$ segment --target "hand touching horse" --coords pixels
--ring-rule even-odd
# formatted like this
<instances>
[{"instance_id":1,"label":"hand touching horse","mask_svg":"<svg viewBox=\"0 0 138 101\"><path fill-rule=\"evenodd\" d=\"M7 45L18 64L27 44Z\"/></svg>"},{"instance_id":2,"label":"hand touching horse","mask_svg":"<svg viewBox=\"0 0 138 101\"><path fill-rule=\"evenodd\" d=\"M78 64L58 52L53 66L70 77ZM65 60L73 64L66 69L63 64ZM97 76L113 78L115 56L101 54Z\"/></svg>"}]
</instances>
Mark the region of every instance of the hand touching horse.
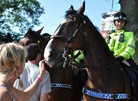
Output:
<instances>
[{"instance_id":1,"label":"hand touching horse","mask_svg":"<svg viewBox=\"0 0 138 101\"><path fill-rule=\"evenodd\" d=\"M62 66L63 65L58 65L60 66L56 66L52 67L46 66L46 71L47 69L50 74L51 84L52 93L51 91L48 95L48 97L49 101L81 101L82 95L82 91L81 93L82 87L80 86L81 82L78 76L80 71L77 71L77 74L75 70L72 70L68 64L64 69ZM24 38L20 40L20 43L25 46L31 43L37 43L40 47L42 49L42 53L43 52L46 45L50 38L50 35L47 33L45 33L41 35L40 34L43 28L42 28L37 31L32 31L30 28L27 33L26 33Z\"/></svg>"}]
</instances>

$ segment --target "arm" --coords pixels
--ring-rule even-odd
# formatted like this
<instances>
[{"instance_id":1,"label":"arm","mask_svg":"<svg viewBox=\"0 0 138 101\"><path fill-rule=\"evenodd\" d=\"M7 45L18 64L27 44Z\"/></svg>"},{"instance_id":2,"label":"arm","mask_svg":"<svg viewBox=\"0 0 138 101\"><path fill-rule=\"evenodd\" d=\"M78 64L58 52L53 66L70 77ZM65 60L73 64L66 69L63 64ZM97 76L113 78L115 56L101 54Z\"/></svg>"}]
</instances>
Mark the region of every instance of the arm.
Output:
<instances>
[{"instance_id":1,"label":"arm","mask_svg":"<svg viewBox=\"0 0 138 101\"><path fill-rule=\"evenodd\" d=\"M2 89L1 87L0 97L0 101L12 101L11 96L8 90L6 89L8 88L3 87Z\"/></svg>"},{"instance_id":2,"label":"arm","mask_svg":"<svg viewBox=\"0 0 138 101\"><path fill-rule=\"evenodd\" d=\"M134 58L133 57L135 53L135 42L134 33L132 32L130 32L126 34L130 34L127 36L127 43L126 48L120 55L124 57L125 61L126 60L130 58Z\"/></svg>"},{"instance_id":3,"label":"arm","mask_svg":"<svg viewBox=\"0 0 138 101\"><path fill-rule=\"evenodd\" d=\"M43 78L43 81L41 86L41 90L40 101L48 101L48 95L50 91L51 93L51 85L50 76L48 71L46 71L46 73Z\"/></svg>"},{"instance_id":4,"label":"arm","mask_svg":"<svg viewBox=\"0 0 138 101\"><path fill-rule=\"evenodd\" d=\"M22 101L27 100L34 94L39 86L39 85L41 81L40 82L37 78L28 88L23 91L19 90L14 87L13 86L13 91L16 93L14 95L16 96L18 100ZM38 77L42 77L41 78L44 76L45 72L44 63L41 63L44 61L40 61L39 65L40 71L40 73Z\"/></svg>"}]
</instances>

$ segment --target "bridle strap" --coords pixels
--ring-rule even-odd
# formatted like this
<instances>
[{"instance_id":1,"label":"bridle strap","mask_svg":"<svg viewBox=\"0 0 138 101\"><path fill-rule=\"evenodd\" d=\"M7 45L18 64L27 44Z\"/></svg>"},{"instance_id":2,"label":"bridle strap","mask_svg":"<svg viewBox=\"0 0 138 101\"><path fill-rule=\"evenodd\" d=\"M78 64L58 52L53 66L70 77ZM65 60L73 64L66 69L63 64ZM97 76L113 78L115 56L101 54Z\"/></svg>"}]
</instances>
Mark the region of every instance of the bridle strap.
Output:
<instances>
[{"instance_id":1,"label":"bridle strap","mask_svg":"<svg viewBox=\"0 0 138 101\"><path fill-rule=\"evenodd\" d=\"M65 45L66 45L64 49L63 58L65 59L63 65L63 67L65 67L68 59L67 60L67 56L70 55L68 53L74 54L73 53L73 51L71 49L73 41L74 41L79 33L79 28L82 27L82 23L80 23L77 27L72 36L65 41Z\"/></svg>"},{"instance_id":2,"label":"bridle strap","mask_svg":"<svg viewBox=\"0 0 138 101\"><path fill-rule=\"evenodd\" d=\"M72 36L65 42L66 46L65 48L68 49L70 49L72 46L73 41L77 38L76 37L78 34L80 26L80 23L79 25L75 31L74 32Z\"/></svg>"},{"instance_id":3,"label":"bridle strap","mask_svg":"<svg viewBox=\"0 0 138 101\"><path fill-rule=\"evenodd\" d=\"M58 35L53 35L49 38L51 39L55 38L60 39L64 42L66 41L66 38L64 36Z\"/></svg>"}]
</instances>

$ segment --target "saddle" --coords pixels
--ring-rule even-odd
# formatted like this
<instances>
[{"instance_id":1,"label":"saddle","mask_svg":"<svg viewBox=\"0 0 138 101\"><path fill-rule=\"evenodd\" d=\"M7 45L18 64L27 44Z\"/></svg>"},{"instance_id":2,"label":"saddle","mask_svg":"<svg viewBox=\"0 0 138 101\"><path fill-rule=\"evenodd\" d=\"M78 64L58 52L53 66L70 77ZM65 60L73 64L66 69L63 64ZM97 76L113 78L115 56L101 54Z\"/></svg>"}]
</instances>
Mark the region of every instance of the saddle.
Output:
<instances>
[{"instance_id":1,"label":"saddle","mask_svg":"<svg viewBox=\"0 0 138 101\"><path fill-rule=\"evenodd\" d=\"M131 101L137 101L138 99L137 94L138 96L138 65L135 64L133 60L128 60L128 64L129 62L130 66L127 65L121 62L122 63L120 63L122 67L126 72L129 76L131 81L132 93Z\"/></svg>"}]
</instances>

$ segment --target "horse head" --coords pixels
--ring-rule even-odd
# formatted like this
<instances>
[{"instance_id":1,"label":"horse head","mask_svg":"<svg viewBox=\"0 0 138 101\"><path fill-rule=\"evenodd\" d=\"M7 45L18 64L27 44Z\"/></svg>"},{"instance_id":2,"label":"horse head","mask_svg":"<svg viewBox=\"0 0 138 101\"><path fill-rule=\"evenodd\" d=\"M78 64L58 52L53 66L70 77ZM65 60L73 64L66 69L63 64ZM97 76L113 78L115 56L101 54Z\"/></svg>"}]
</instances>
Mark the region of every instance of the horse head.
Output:
<instances>
[{"instance_id":1,"label":"horse head","mask_svg":"<svg viewBox=\"0 0 138 101\"><path fill-rule=\"evenodd\" d=\"M86 26L84 26L86 22L85 23L83 16L84 18L83 12L84 14L85 6L85 2L83 2L82 6L76 11L72 5L70 7L68 11L66 11L65 19L58 27L55 32L52 36L50 41L48 43L45 49L44 56L47 61L47 64L52 67L53 66L58 66L62 64L63 62L64 56L62 55L68 55L72 53L73 51L78 49L80 50L84 48L84 44L79 44L85 41L85 39L83 38L85 35L84 31L85 27Z\"/></svg>"},{"instance_id":2,"label":"horse head","mask_svg":"<svg viewBox=\"0 0 138 101\"><path fill-rule=\"evenodd\" d=\"M49 40L44 39L46 38L41 35L40 34L44 27L42 27L42 28L36 31L33 31L30 27L24 37L18 42L22 45L25 46L31 43L37 43L38 44L42 51L43 52L44 52L45 47L48 41ZM43 54L42 55L43 57Z\"/></svg>"}]
</instances>

